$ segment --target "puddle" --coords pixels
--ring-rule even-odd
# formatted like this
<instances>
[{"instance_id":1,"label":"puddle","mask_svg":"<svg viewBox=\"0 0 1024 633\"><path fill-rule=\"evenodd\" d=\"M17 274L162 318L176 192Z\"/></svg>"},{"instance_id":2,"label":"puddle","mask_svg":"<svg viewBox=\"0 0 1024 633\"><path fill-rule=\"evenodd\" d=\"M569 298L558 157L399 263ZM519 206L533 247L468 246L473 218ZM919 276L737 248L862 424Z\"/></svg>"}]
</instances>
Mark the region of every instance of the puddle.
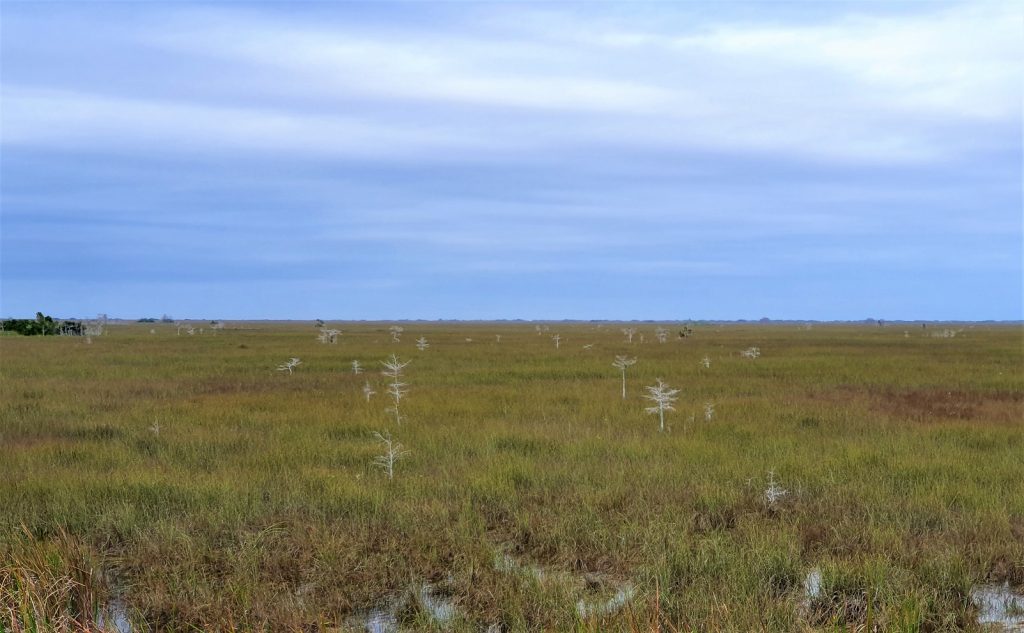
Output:
<instances>
[{"instance_id":1,"label":"puddle","mask_svg":"<svg viewBox=\"0 0 1024 633\"><path fill-rule=\"evenodd\" d=\"M507 553L499 551L494 556L494 569L499 572L524 576L534 579L538 583L546 582L564 585L578 595L588 587L607 586L600 576L589 574L579 575L557 570L547 570L535 565L523 564ZM605 600L579 599L576 604L576 611L581 619L611 615L619 611L633 600L637 592L633 584L628 583L619 587L614 595Z\"/></svg>"},{"instance_id":2,"label":"puddle","mask_svg":"<svg viewBox=\"0 0 1024 633\"><path fill-rule=\"evenodd\" d=\"M129 617L127 604L119 600L114 600L97 613L96 622L98 628L109 633L132 633L133 629Z\"/></svg>"},{"instance_id":3,"label":"puddle","mask_svg":"<svg viewBox=\"0 0 1024 633\"><path fill-rule=\"evenodd\" d=\"M811 600L818 598L821 594L822 575L820 569L814 569L808 573L803 584L805 598Z\"/></svg>"},{"instance_id":4,"label":"puddle","mask_svg":"<svg viewBox=\"0 0 1024 633\"><path fill-rule=\"evenodd\" d=\"M362 630L368 633L396 633L400 630L399 623L399 613L405 613L412 601L436 624L446 629L457 618L457 610L453 601L446 597L437 593L432 585L424 583L417 589L411 587L405 592L385 600L383 605L366 611L357 612L346 619L347 630Z\"/></svg>"},{"instance_id":5,"label":"puddle","mask_svg":"<svg viewBox=\"0 0 1024 633\"><path fill-rule=\"evenodd\" d=\"M799 600L798 604L800 612L808 618L813 614L813 602L822 596L822 574L819 568L815 568L808 572L802 584L803 593Z\"/></svg>"},{"instance_id":6,"label":"puddle","mask_svg":"<svg viewBox=\"0 0 1024 633\"><path fill-rule=\"evenodd\" d=\"M978 623L998 631L1024 631L1024 595L1012 591L1007 582L1001 585L986 585L976 586L971 592L971 599L979 611L977 619ZM803 593L801 605L805 610L810 610L812 602L822 595L822 575L819 569L813 569L807 575L803 583Z\"/></svg>"},{"instance_id":7,"label":"puddle","mask_svg":"<svg viewBox=\"0 0 1024 633\"><path fill-rule=\"evenodd\" d=\"M365 629L368 633L396 633L398 630L398 620L394 613L383 610L373 610L367 614L364 621Z\"/></svg>"},{"instance_id":8,"label":"puddle","mask_svg":"<svg viewBox=\"0 0 1024 633\"><path fill-rule=\"evenodd\" d=\"M423 584L417 595L418 601L420 605L431 617L437 623L443 625L450 623L454 618L456 614L456 609L454 603L450 600L435 594L432 587L428 584Z\"/></svg>"},{"instance_id":9,"label":"puddle","mask_svg":"<svg viewBox=\"0 0 1024 633\"><path fill-rule=\"evenodd\" d=\"M578 614L581 619L587 619L593 617L599 617L614 614L631 602L636 592L632 585L626 585L617 591L615 595L608 599L602 602L596 602L581 600L577 602L576 609Z\"/></svg>"},{"instance_id":10,"label":"puddle","mask_svg":"<svg viewBox=\"0 0 1024 633\"><path fill-rule=\"evenodd\" d=\"M534 565L523 565L510 555L500 552L495 554L494 565L494 569L498 572L528 575L539 582L543 582L547 576L542 568Z\"/></svg>"},{"instance_id":11,"label":"puddle","mask_svg":"<svg viewBox=\"0 0 1024 633\"><path fill-rule=\"evenodd\" d=\"M385 607L380 607L360 612L350 616L346 620L346 630L360 630L369 633L396 633L400 630L397 616L398 604L390 604Z\"/></svg>"},{"instance_id":12,"label":"puddle","mask_svg":"<svg viewBox=\"0 0 1024 633\"><path fill-rule=\"evenodd\" d=\"M1024 631L1024 596L1011 590L1007 582L1002 585L986 585L976 586L971 593L972 602L979 608L978 623L984 625L992 625L998 629L1017 631Z\"/></svg>"}]
</instances>

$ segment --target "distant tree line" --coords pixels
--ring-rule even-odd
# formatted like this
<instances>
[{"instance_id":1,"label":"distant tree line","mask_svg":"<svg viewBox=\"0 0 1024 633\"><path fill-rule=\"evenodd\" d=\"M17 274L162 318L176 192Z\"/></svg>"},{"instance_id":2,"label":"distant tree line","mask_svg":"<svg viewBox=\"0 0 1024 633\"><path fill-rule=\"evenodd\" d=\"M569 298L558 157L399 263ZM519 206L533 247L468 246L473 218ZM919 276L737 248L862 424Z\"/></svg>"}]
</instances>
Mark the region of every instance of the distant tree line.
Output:
<instances>
[{"instance_id":1,"label":"distant tree line","mask_svg":"<svg viewBox=\"0 0 1024 633\"><path fill-rule=\"evenodd\" d=\"M22 335L31 336L63 335L68 336L80 336L85 335L85 326L82 322L66 320L56 320L49 316L37 311L35 319L7 319L0 322L4 331L15 332Z\"/></svg>"},{"instance_id":2,"label":"distant tree line","mask_svg":"<svg viewBox=\"0 0 1024 633\"><path fill-rule=\"evenodd\" d=\"M174 319L170 316L164 313L159 319L152 317L141 318L136 322L143 323L174 323Z\"/></svg>"}]
</instances>

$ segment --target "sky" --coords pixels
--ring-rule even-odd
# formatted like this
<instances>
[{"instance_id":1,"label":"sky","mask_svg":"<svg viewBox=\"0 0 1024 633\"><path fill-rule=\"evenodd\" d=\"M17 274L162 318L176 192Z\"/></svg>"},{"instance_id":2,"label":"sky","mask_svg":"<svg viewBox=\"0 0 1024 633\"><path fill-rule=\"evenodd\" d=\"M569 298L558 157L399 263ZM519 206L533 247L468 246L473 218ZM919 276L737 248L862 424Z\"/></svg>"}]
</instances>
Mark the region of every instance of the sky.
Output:
<instances>
[{"instance_id":1,"label":"sky","mask_svg":"<svg viewBox=\"0 0 1024 633\"><path fill-rule=\"evenodd\" d=\"M1024 68L1024 5L1019 2L677 2L305 2L4 2L0 17L0 316L30 315L250 319L842 319L1022 320L1022 80Z\"/></svg>"}]
</instances>

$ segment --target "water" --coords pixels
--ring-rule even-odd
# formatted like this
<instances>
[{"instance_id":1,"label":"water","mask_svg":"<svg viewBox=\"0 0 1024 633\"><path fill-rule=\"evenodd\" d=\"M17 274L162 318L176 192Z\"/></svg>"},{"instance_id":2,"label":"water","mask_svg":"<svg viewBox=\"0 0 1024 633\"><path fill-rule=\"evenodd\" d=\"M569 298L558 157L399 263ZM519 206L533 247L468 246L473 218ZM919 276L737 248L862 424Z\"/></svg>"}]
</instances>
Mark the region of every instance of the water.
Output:
<instances>
[{"instance_id":1,"label":"water","mask_svg":"<svg viewBox=\"0 0 1024 633\"><path fill-rule=\"evenodd\" d=\"M819 597L821 593L822 575L819 569L812 569L807 575L803 583L804 593L807 600L812 600Z\"/></svg>"},{"instance_id":2,"label":"water","mask_svg":"<svg viewBox=\"0 0 1024 633\"><path fill-rule=\"evenodd\" d=\"M1006 631L1024 632L1024 594L1013 592L1008 583L976 586L971 593L971 601L979 608L977 623ZM577 602L576 611L581 619L611 615L619 611L632 601L637 591L632 585L626 585L605 601L587 601L582 599ZM452 600L436 595L429 584L422 584L416 597L421 607L435 622L443 626L450 624L458 613ZM108 633L134 633L127 606L122 600L113 600L97 614L97 626ZM394 609L375 609L358 618L367 633L397 633L399 628ZM525 573L541 581L545 574L539 567L522 565L509 555L495 556L494 569L508 573ZM812 569L803 581L804 605L809 606L811 601L822 595L822 575L819 569ZM498 629L497 624L487 630Z\"/></svg>"},{"instance_id":3,"label":"water","mask_svg":"<svg viewBox=\"0 0 1024 633\"><path fill-rule=\"evenodd\" d=\"M369 633L396 633L398 630L398 621L394 613L383 610L373 610L365 617L365 630Z\"/></svg>"},{"instance_id":4,"label":"water","mask_svg":"<svg viewBox=\"0 0 1024 633\"><path fill-rule=\"evenodd\" d=\"M801 611L804 615L809 616L813 610L812 603L822 595L822 575L820 570L816 568L808 572L803 582L803 594L798 603Z\"/></svg>"},{"instance_id":5,"label":"water","mask_svg":"<svg viewBox=\"0 0 1024 633\"><path fill-rule=\"evenodd\" d=\"M100 630L112 633L132 633L133 629L128 616L128 609L126 604L120 600L113 600L103 609L97 614L96 623Z\"/></svg>"},{"instance_id":6,"label":"water","mask_svg":"<svg viewBox=\"0 0 1024 633\"><path fill-rule=\"evenodd\" d=\"M420 604L436 623L443 625L450 623L454 618L456 614L456 610L454 604L450 601L434 594L431 586L427 584L423 584L417 596Z\"/></svg>"},{"instance_id":7,"label":"water","mask_svg":"<svg viewBox=\"0 0 1024 633\"><path fill-rule=\"evenodd\" d=\"M1024 631L1024 596L1011 590L1007 582L1002 585L983 585L975 587L971 593L971 600L979 608L978 620L979 624L1000 626L1003 630L1018 631Z\"/></svg>"},{"instance_id":8,"label":"water","mask_svg":"<svg viewBox=\"0 0 1024 633\"><path fill-rule=\"evenodd\" d=\"M495 555L494 564L494 569L498 572L524 574L530 576L539 582L543 582L547 575L543 569L534 565L523 565L511 556L506 554L499 553Z\"/></svg>"},{"instance_id":9,"label":"water","mask_svg":"<svg viewBox=\"0 0 1024 633\"><path fill-rule=\"evenodd\" d=\"M588 582L588 576L580 577L566 572L554 571L547 571L535 565L524 565L508 554L499 552L494 557L494 569L499 572L523 575L531 578L538 582L550 582L575 587ZM632 585L626 584L620 588L610 599L599 601L580 599L575 606L580 619L610 615L617 612L627 605L634 598L636 591Z\"/></svg>"},{"instance_id":10,"label":"water","mask_svg":"<svg viewBox=\"0 0 1024 633\"><path fill-rule=\"evenodd\" d=\"M397 615L397 605L389 603L385 606L354 614L347 619L347 630L356 630L361 629L369 633L396 633L400 630Z\"/></svg>"},{"instance_id":11,"label":"water","mask_svg":"<svg viewBox=\"0 0 1024 633\"><path fill-rule=\"evenodd\" d=\"M388 598L379 607L356 614L348 618L348 626L362 629L369 633L397 633L399 629L398 614L409 606L409 600L413 600L427 616L437 624L445 628L455 620L457 613L456 607L452 601L435 593L434 587L427 583L422 583L417 590L412 589L399 595Z\"/></svg>"},{"instance_id":12,"label":"water","mask_svg":"<svg viewBox=\"0 0 1024 633\"><path fill-rule=\"evenodd\" d=\"M628 585L618 590L615 595L603 602L588 602L582 599L578 601L576 606L578 615L582 619L610 615L617 612L627 605L633 598L636 592L632 585Z\"/></svg>"}]
</instances>

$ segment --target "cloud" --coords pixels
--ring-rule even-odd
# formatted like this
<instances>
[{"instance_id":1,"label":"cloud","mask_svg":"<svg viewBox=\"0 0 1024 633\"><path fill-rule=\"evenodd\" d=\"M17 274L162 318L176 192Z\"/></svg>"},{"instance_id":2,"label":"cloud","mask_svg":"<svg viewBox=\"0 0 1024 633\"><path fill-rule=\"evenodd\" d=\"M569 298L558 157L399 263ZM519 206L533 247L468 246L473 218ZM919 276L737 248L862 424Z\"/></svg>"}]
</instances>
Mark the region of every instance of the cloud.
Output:
<instances>
[{"instance_id":1,"label":"cloud","mask_svg":"<svg viewBox=\"0 0 1024 633\"><path fill-rule=\"evenodd\" d=\"M128 305L138 300L128 282L169 288L166 300L191 306L186 286L215 294L221 308L243 316L288 315L293 306L357 305L356 317L416 307L426 316L459 315L460 307L488 299L492 316L518 316L521 306L545 303L531 315L557 316L621 303L647 318L645 302L669 284L681 289L663 309L687 311L693 296L727 316L759 316L789 302L800 316L828 315L885 294L897 305L926 307L933 316L974 296L973 314L1017 315L1020 309L1022 12L1016 4L973 3L766 5L760 3L534 4L186 4L118 3L85 9L17 3L4 9L0 122L5 302L26 309L49 302ZM274 308L261 308L260 283L273 290ZM402 287L401 297L385 298L381 286Z\"/></svg>"},{"instance_id":2,"label":"cloud","mask_svg":"<svg viewBox=\"0 0 1024 633\"><path fill-rule=\"evenodd\" d=\"M171 97L118 83L119 95L36 84L4 86L4 143L25 145L158 146L181 153L225 150L405 160L412 156L457 161L533 158L584 151L717 152L871 164L898 164L956 160L993 143L1020 124L1021 15L1011 4L933 6L896 16L841 14L809 24L766 24L721 19L687 23L665 6L660 24L622 16L595 18L588 12L550 11L518 28L512 18L519 8L494 10L510 18L504 26L452 12L443 29L425 29L412 24L345 21L339 12L315 21L267 9L163 9L158 27L144 21L112 44L185 74L187 88Z\"/></svg>"},{"instance_id":3,"label":"cloud","mask_svg":"<svg viewBox=\"0 0 1024 633\"><path fill-rule=\"evenodd\" d=\"M827 24L796 26L720 26L698 35L668 40L667 45L675 48L709 50L738 59L756 59L769 66L783 65L797 71L811 72L817 68L862 89L865 103L918 115L930 113L965 118L1007 120L1019 117L1024 24L1020 8L1011 3L999 4L976 3L901 17L852 15Z\"/></svg>"},{"instance_id":4,"label":"cloud","mask_svg":"<svg viewBox=\"0 0 1024 633\"><path fill-rule=\"evenodd\" d=\"M302 153L315 157L354 157L361 158L425 156L448 149L481 146L481 142L454 129L435 129L422 125L403 125L371 120L352 115L322 116L245 106L227 107L175 101L110 97L69 91L32 89L19 86L5 86L3 92L3 143L12 146L137 150L154 147L173 152L241 152L245 151Z\"/></svg>"},{"instance_id":5,"label":"cloud","mask_svg":"<svg viewBox=\"0 0 1024 633\"><path fill-rule=\"evenodd\" d=\"M175 34L158 36L156 41L175 49L197 51L215 57L229 58L247 64L251 69L280 70L298 77L315 92L336 96L359 95L387 100L434 101L468 105L580 112L647 112L668 107L673 91L624 78L611 79L589 71L577 75L553 70L550 63L567 52L564 48L541 48L524 39L493 41L441 34L427 38L420 33L383 32L373 36L340 27L289 26L252 16L213 19L213 26L180 26ZM209 18L194 20L207 25Z\"/></svg>"}]
</instances>

